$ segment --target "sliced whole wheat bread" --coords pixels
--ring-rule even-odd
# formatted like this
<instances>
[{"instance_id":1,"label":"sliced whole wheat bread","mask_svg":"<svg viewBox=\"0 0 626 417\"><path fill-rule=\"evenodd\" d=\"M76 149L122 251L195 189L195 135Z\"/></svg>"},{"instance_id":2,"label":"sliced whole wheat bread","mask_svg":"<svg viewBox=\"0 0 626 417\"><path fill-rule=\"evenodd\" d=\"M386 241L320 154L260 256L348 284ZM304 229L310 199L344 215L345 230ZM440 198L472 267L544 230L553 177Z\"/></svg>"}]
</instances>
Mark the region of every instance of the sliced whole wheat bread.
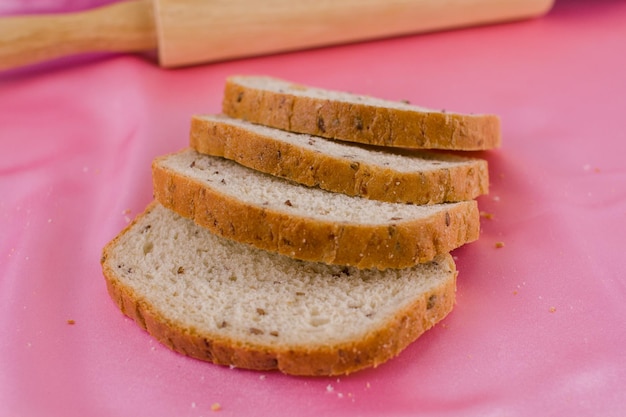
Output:
<instances>
[{"instance_id":1,"label":"sliced whole wheat bread","mask_svg":"<svg viewBox=\"0 0 626 417\"><path fill-rule=\"evenodd\" d=\"M268 253L218 236L156 203L152 204L104 248L101 261L109 293L122 312L168 347L185 355L219 364L259 370L277 369L285 373L300 375L338 375L381 364L394 356L450 312L454 304L456 269L450 254L438 256L433 261L403 270L367 270L299 261L277 254Z\"/></svg>"},{"instance_id":2,"label":"sliced whole wheat bread","mask_svg":"<svg viewBox=\"0 0 626 417\"><path fill-rule=\"evenodd\" d=\"M211 155L225 157L253 169L292 180L308 186L318 186L325 190L383 201L419 204L429 204L469 200L488 192L489 181L487 164L485 160L427 151L405 151L357 146L310 135L293 133L252 123L222 115L196 115L191 120L190 146L199 152Z\"/></svg>"},{"instance_id":3,"label":"sliced whole wheat bread","mask_svg":"<svg viewBox=\"0 0 626 417\"><path fill-rule=\"evenodd\" d=\"M501 142L500 121L496 115L477 115L431 110L401 102L389 101L371 97L304 86L275 78L250 76L235 76L227 78L221 111L229 116L272 127L294 132L315 135L339 140L392 147L402 147L419 149L474 150L484 150L499 147Z\"/></svg>"},{"instance_id":4,"label":"sliced whole wheat bread","mask_svg":"<svg viewBox=\"0 0 626 417\"><path fill-rule=\"evenodd\" d=\"M230 160L201 154L190 148L177 153L156 158L153 163L154 198L165 206L222 236L266 250L280 253L297 259L366 268L406 268L420 262L425 262L478 238L480 221L476 200L430 205L417 205L381 202L303 186L244 167Z\"/></svg>"}]
</instances>

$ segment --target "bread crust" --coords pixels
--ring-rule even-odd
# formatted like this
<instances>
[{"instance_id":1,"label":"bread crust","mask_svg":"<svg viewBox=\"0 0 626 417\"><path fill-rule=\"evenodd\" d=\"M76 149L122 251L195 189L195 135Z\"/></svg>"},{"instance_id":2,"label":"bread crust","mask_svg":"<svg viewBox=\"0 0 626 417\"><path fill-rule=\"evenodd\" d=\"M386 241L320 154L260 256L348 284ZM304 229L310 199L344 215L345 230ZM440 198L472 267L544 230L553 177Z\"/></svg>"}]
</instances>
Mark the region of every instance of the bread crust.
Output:
<instances>
[{"instance_id":1,"label":"bread crust","mask_svg":"<svg viewBox=\"0 0 626 417\"><path fill-rule=\"evenodd\" d=\"M469 200L488 192L489 182L487 160L473 159L466 164L444 169L406 172L371 164L356 162L347 158L341 158L324 154L311 149L290 144L240 126L199 117L193 117L191 123L190 146L201 153L228 158L250 168L276 176L282 177L309 186L317 186L325 190L382 201L418 204L431 204Z\"/></svg>"},{"instance_id":2,"label":"bread crust","mask_svg":"<svg viewBox=\"0 0 626 417\"><path fill-rule=\"evenodd\" d=\"M368 104L365 99L360 103L356 103L296 95L289 93L245 86L238 81L242 77L229 77L226 81L221 111L229 116L285 130L347 141L373 145L419 149L437 149L471 151L493 149L501 145L500 118L495 115L473 115L432 111L380 107ZM296 86L301 91L306 92L308 87Z\"/></svg>"},{"instance_id":3,"label":"bread crust","mask_svg":"<svg viewBox=\"0 0 626 417\"><path fill-rule=\"evenodd\" d=\"M480 224L479 211L475 200L461 202L450 206L449 210L439 212L425 219L400 220L380 225L340 223L305 217L299 217L259 205L251 205L223 194L196 180L166 167L160 163L166 156L155 159L152 163L154 198L166 207L223 237L252 245L258 248L279 253L300 260L352 266L363 269L407 268L416 264L430 261L436 256L478 239Z\"/></svg>"},{"instance_id":4,"label":"bread crust","mask_svg":"<svg viewBox=\"0 0 626 417\"><path fill-rule=\"evenodd\" d=\"M144 215L142 214L103 249L101 264L109 295L121 311L163 344L175 351L194 358L219 364L254 370L278 370L287 374L309 376L338 375L351 373L364 368L374 367L396 356L423 333L445 317L452 309L455 302L456 280L457 272L450 254L443 255L437 260L445 265L453 276L441 286L421 295L406 307L399 310L384 323L366 334L341 343L289 346L273 346L234 339L199 329L188 329L184 323L175 322L157 309L149 300L138 296L132 288L124 284L117 275L115 267L109 261L112 250L126 231Z\"/></svg>"}]
</instances>

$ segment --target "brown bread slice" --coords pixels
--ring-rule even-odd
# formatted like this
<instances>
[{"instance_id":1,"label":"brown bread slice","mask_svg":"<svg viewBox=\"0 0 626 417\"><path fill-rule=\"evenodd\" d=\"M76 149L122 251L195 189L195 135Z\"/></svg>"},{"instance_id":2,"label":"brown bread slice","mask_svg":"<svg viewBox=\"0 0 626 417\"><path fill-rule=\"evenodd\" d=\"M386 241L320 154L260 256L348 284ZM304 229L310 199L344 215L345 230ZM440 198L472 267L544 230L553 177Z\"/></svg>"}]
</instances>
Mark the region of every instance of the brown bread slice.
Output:
<instances>
[{"instance_id":1,"label":"brown bread slice","mask_svg":"<svg viewBox=\"0 0 626 417\"><path fill-rule=\"evenodd\" d=\"M417 263L430 261L439 254L446 253L478 238L480 220L476 201L429 205L415 205L375 201L306 187L244 167L230 160L201 154L190 148L177 153L157 158L153 163L154 198L167 207L224 237L302 260L377 269L410 267Z\"/></svg>"},{"instance_id":2,"label":"brown bread slice","mask_svg":"<svg viewBox=\"0 0 626 417\"><path fill-rule=\"evenodd\" d=\"M300 375L333 375L344 374L380 364L399 354L403 349L450 312L454 305L456 270L450 254L440 255L431 262L403 270L367 270L299 261L281 255L269 253L215 235L154 202L104 248L101 262L109 293L122 312L168 347L185 355L219 364L259 370L277 369L285 373Z\"/></svg>"},{"instance_id":3,"label":"brown bread slice","mask_svg":"<svg viewBox=\"0 0 626 417\"><path fill-rule=\"evenodd\" d=\"M231 159L245 166L309 186L318 186L325 190L383 201L419 204L429 204L469 200L488 192L489 181L487 164L485 160L427 151L391 151L387 148L367 148L310 135L293 133L252 123L222 115L196 115L191 120L190 145L199 152Z\"/></svg>"},{"instance_id":4,"label":"brown bread slice","mask_svg":"<svg viewBox=\"0 0 626 417\"><path fill-rule=\"evenodd\" d=\"M229 116L272 127L294 132L315 135L339 140L384 146L420 149L439 149L468 151L493 149L501 145L500 119L494 115L474 115L432 110L404 103L298 85L287 81L268 77L234 76L226 80L222 111Z\"/></svg>"}]
</instances>

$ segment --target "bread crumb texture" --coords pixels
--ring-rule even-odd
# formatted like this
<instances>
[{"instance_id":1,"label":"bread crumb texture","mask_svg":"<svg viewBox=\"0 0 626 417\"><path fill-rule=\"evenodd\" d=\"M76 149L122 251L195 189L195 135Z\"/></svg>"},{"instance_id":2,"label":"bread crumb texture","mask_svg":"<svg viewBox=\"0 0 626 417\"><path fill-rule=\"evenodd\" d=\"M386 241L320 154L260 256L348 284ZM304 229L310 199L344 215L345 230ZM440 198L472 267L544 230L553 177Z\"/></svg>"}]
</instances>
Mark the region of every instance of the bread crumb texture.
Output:
<instances>
[{"instance_id":1,"label":"bread crumb texture","mask_svg":"<svg viewBox=\"0 0 626 417\"><path fill-rule=\"evenodd\" d=\"M394 356L427 329L447 315L454 303L456 271L453 261L447 253L427 263L403 270L361 270L357 268L299 261L224 239L155 203L123 233L105 248L102 262L110 294L121 310L167 346L187 355L221 364L254 369L278 369L287 373L306 375L343 374L382 363Z\"/></svg>"}]
</instances>

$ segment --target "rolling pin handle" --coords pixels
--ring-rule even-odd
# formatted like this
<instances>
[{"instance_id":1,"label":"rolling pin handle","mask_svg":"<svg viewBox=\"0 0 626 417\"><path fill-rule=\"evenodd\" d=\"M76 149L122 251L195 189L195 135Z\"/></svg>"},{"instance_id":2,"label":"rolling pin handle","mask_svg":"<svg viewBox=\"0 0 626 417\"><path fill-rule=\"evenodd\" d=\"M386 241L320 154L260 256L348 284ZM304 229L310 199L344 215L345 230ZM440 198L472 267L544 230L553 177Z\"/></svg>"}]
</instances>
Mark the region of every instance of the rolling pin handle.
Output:
<instances>
[{"instance_id":1,"label":"rolling pin handle","mask_svg":"<svg viewBox=\"0 0 626 417\"><path fill-rule=\"evenodd\" d=\"M131 0L118 3L86 11L63 14L21 16L0 18L0 70L11 69L56 58L89 52L138 52L156 49L157 43L152 5L148 0Z\"/></svg>"}]
</instances>

